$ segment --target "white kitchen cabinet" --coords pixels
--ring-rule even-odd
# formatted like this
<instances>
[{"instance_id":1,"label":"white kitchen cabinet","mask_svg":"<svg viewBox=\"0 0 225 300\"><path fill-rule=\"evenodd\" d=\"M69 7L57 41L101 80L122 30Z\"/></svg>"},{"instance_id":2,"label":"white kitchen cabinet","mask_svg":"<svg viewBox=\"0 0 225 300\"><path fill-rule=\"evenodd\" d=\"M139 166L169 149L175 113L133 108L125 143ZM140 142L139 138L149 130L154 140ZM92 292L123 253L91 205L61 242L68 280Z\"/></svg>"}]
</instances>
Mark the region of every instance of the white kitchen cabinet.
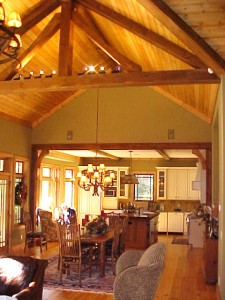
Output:
<instances>
[{"instance_id":1,"label":"white kitchen cabinet","mask_svg":"<svg viewBox=\"0 0 225 300\"><path fill-rule=\"evenodd\" d=\"M158 167L160 168L157 168L157 199L160 200L160 199L162 200L166 199L166 176L167 172L166 169L162 168Z\"/></svg>"},{"instance_id":2,"label":"white kitchen cabinet","mask_svg":"<svg viewBox=\"0 0 225 300\"><path fill-rule=\"evenodd\" d=\"M78 197L78 204L79 204L78 208L80 224L82 224L81 221L85 216L87 214L94 216L102 214L101 213L101 193L100 191L100 196L92 196L93 192L91 187L91 190L89 191L85 191L85 190L80 188L79 190Z\"/></svg>"},{"instance_id":3,"label":"white kitchen cabinet","mask_svg":"<svg viewBox=\"0 0 225 300\"><path fill-rule=\"evenodd\" d=\"M168 169L167 172L167 198L172 200L178 200L187 199L187 170L185 169Z\"/></svg>"},{"instance_id":4,"label":"white kitchen cabinet","mask_svg":"<svg viewBox=\"0 0 225 300\"><path fill-rule=\"evenodd\" d=\"M172 200L199 200L199 191L196 191L192 190L192 181L194 181L196 176L197 168L193 167L195 168L168 168L167 171L167 199Z\"/></svg>"},{"instance_id":5,"label":"white kitchen cabinet","mask_svg":"<svg viewBox=\"0 0 225 300\"><path fill-rule=\"evenodd\" d=\"M167 212L160 212L158 219L158 232L167 232L167 214L168 216Z\"/></svg>"},{"instance_id":6,"label":"white kitchen cabinet","mask_svg":"<svg viewBox=\"0 0 225 300\"><path fill-rule=\"evenodd\" d=\"M128 199L128 194L129 188L128 184L121 183L121 177L122 177L128 174L129 169L127 168L119 168L118 171L119 176L118 177L118 185L119 189L118 194L119 192L118 197L122 199Z\"/></svg>"},{"instance_id":7,"label":"white kitchen cabinet","mask_svg":"<svg viewBox=\"0 0 225 300\"><path fill-rule=\"evenodd\" d=\"M172 232L183 233L183 212L168 212L168 232Z\"/></svg>"},{"instance_id":8,"label":"white kitchen cabinet","mask_svg":"<svg viewBox=\"0 0 225 300\"><path fill-rule=\"evenodd\" d=\"M127 184L122 184L121 181L121 177L128 173L129 169L128 167L118 168L120 167L113 167L109 168L110 167L106 168L106 173L107 171L109 172L113 171L115 175L115 179L113 183L113 186L106 189L105 190L103 194L102 203L102 208L105 209L118 209L118 200L121 199L128 199L129 195L128 194L129 188Z\"/></svg>"}]
</instances>

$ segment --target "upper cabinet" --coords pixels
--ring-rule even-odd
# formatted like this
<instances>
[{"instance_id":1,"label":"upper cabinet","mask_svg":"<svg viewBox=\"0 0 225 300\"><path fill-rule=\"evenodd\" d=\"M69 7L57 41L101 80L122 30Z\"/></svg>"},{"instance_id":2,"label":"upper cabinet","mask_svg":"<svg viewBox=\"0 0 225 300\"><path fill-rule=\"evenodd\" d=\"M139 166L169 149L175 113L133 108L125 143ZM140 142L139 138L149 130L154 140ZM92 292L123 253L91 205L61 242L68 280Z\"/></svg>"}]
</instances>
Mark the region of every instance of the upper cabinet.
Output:
<instances>
[{"instance_id":1,"label":"upper cabinet","mask_svg":"<svg viewBox=\"0 0 225 300\"><path fill-rule=\"evenodd\" d=\"M106 172L112 172L112 170L115 174L115 179L112 187L109 187L104 191L102 201L102 208L105 209L117 209L118 207L118 200L121 199L128 199L128 185L121 182L121 177L122 177L127 174L128 174L129 168L127 167L122 167L124 168L118 167L113 167L111 168L106 168Z\"/></svg>"},{"instance_id":2,"label":"upper cabinet","mask_svg":"<svg viewBox=\"0 0 225 300\"><path fill-rule=\"evenodd\" d=\"M166 198L166 170L164 169L158 168L157 171L157 199L165 200Z\"/></svg>"},{"instance_id":3,"label":"upper cabinet","mask_svg":"<svg viewBox=\"0 0 225 300\"><path fill-rule=\"evenodd\" d=\"M196 176L197 168L193 167L194 168L157 168L157 200L163 199L174 200L199 200L200 196L198 191L192 190L192 181L194 181Z\"/></svg>"},{"instance_id":4,"label":"upper cabinet","mask_svg":"<svg viewBox=\"0 0 225 300\"><path fill-rule=\"evenodd\" d=\"M167 199L173 199L178 200L187 199L187 188L188 184L187 179L187 170L185 169L168 169L167 172Z\"/></svg>"}]
</instances>

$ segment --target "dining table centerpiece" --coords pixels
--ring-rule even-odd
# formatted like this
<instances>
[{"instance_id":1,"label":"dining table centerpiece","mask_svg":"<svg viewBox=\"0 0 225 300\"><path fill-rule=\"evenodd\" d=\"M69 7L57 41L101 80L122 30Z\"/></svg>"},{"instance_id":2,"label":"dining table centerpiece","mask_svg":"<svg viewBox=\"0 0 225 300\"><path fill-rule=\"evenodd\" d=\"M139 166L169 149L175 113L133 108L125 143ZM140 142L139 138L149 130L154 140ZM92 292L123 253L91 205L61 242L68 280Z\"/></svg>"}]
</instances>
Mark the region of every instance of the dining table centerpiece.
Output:
<instances>
[{"instance_id":1,"label":"dining table centerpiece","mask_svg":"<svg viewBox=\"0 0 225 300\"><path fill-rule=\"evenodd\" d=\"M108 225L106 222L105 218L103 216L99 216L93 219L93 220L88 222L85 226L86 228L86 232L93 235L102 234L106 232L109 226Z\"/></svg>"}]
</instances>

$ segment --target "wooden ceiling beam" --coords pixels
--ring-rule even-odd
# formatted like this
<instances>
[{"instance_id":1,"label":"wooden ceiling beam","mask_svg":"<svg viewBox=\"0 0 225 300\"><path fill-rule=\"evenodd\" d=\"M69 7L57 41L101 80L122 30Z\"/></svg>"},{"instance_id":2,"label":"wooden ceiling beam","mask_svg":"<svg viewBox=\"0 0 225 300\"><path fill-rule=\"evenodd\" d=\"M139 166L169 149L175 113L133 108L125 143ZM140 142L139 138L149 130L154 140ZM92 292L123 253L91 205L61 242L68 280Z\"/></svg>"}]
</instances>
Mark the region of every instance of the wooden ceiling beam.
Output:
<instances>
[{"instance_id":1,"label":"wooden ceiling beam","mask_svg":"<svg viewBox=\"0 0 225 300\"><path fill-rule=\"evenodd\" d=\"M170 157L166 154L164 150L160 149L155 150L161 155L163 159L168 160L170 160Z\"/></svg>"},{"instance_id":2,"label":"wooden ceiling beam","mask_svg":"<svg viewBox=\"0 0 225 300\"><path fill-rule=\"evenodd\" d=\"M104 5L93 0L77 0L78 3L100 15L119 25L124 28L140 37L150 43L160 48L170 54L189 65L195 68L206 68L206 64L200 59L192 53L156 33L151 30L146 28L138 23L126 17Z\"/></svg>"},{"instance_id":3,"label":"wooden ceiling beam","mask_svg":"<svg viewBox=\"0 0 225 300\"><path fill-rule=\"evenodd\" d=\"M60 0L51 0L45 1L47 0L42 0L28 10L26 14L21 16L22 22L22 26L15 31L22 36L24 34L38 23L51 13L62 4Z\"/></svg>"},{"instance_id":4,"label":"wooden ceiling beam","mask_svg":"<svg viewBox=\"0 0 225 300\"><path fill-rule=\"evenodd\" d=\"M97 154L101 155L107 158L114 160L120 160L120 157L115 156L111 154L105 152L101 150L90 150L88 151L96 153L97 151Z\"/></svg>"},{"instance_id":5,"label":"wooden ceiling beam","mask_svg":"<svg viewBox=\"0 0 225 300\"><path fill-rule=\"evenodd\" d=\"M94 74L71 76L66 76L49 78L45 78L26 80L0 81L0 94L27 93L59 91L71 91L82 89L105 87L115 87L138 86L151 86L170 85L193 84L220 84L220 79L214 74L210 74L205 70L197 69L195 70L187 70L165 71L142 72L138 72L102 74Z\"/></svg>"},{"instance_id":6,"label":"wooden ceiling beam","mask_svg":"<svg viewBox=\"0 0 225 300\"><path fill-rule=\"evenodd\" d=\"M73 5L72 0L62 0L61 11L60 32L59 53L59 57L58 74L59 76L63 76L72 75L73 57L73 30L74 26L72 21L72 17Z\"/></svg>"},{"instance_id":7,"label":"wooden ceiling beam","mask_svg":"<svg viewBox=\"0 0 225 300\"><path fill-rule=\"evenodd\" d=\"M225 74L225 62L202 38L186 23L166 5L166 3L161 0L136 0L144 7L176 36L189 48L190 48L195 55L204 61L206 65L212 69L215 73L220 74Z\"/></svg>"},{"instance_id":8,"label":"wooden ceiling beam","mask_svg":"<svg viewBox=\"0 0 225 300\"><path fill-rule=\"evenodd\" d=\"M20 55L19 54L18 60L15 61L11 64L4 70L0 74L0 81L9 80L13 78L18 72L19 69L24 67L33 57L42 46L44 46L47 41L59 30L60 26L60 14L55 14L51 21L49 23L32 44Z\"/></svg>"},{"instance_id":9,"label":"wooden ceiling beam","mask_svg":"<svg viewBox=\"0 0 225 300\"><path fill-rule=\"evenodd\" d=\"M140 71L142 70L141 66L128 59L110 46L110 45L106 43L97 31L92 29L92 27L88 25L84 18L80 15L75 12L73 14L73 21L94 44L95 44L105 53L113 60L119 65L120 65L126 70L129 72Z\"/></svg>"}]
</instances>

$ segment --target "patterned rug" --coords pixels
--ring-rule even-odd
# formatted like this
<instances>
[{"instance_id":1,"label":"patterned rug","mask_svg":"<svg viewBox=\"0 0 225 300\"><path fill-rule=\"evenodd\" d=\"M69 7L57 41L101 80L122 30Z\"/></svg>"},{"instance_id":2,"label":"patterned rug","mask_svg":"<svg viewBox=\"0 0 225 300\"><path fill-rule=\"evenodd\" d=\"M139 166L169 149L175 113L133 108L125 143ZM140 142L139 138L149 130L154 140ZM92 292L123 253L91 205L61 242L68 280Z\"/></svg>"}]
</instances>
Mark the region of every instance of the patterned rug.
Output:
<instances>
[{"instance_id":1,"label":"patterned rug","mask_svg":"<svg viewBox=\"0 0 225 300\"><path fill-rule=\"evenodd\" d=\"M69 273L71 275L63 274L62 285L59 284L60 273L58 269L57 270L58 264L58 255L48 259L48 265L46 271L45 270L44 288L57 289L77 290L97 292L104 293L113 293L113 284L115 277L112 273L111 265L106 265L105 277L99 277L99 269L95 266L93 266L92 273L92 277L89 277L88 271L82 272L82 277L81 288L78 284L78 275L74 272Z\"/></svg>"},{"instance_id":2,"label":"patterned rug","mask_svg":"<svg viewBox=\"0 0 225 300\"><path fill-rule=\"evenodd\" d=\"M190 244L188 242L188 238L175 238L172 240L172 244L186 245Z\"/></svg>"}]
</instances>

